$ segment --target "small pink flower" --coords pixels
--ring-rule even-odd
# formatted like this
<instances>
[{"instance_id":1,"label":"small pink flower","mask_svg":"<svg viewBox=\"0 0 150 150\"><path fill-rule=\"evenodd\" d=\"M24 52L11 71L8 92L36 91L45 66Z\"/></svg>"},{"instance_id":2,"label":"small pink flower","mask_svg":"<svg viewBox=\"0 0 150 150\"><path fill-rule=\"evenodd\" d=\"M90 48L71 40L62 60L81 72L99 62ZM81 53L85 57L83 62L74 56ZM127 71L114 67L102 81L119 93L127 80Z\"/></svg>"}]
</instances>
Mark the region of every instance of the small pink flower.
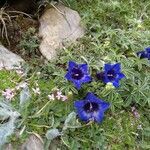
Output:
<instances>
[{"instance_id":1,"label":"small pink flower","mask_svg":"<svg viewBox=\"0 0 150 150\"><path fill-rule=\"evenodd\" d=\"M13 89L5 89L5 91L2 91L2 95L8 100L10 100L14 97L14 93Z\"/></svg>"},{"instance_id":2,"label":"small pink flower","mask_svg":"<svg viewBox=\"0 0 150 150\"><path fill-rule=\"evenodd\" d=\"M17 91L18 90L21 88L24 88L28 85L27 82L22 82L20 83L16 86Z\"/></svg>"},{"instance_id":3,"label":"small pink flower","mask_svg":"<svg viewBox=\"0 0 150 150\"><path fill-rule=\"evenodd\" d=\"M60 98L62 98L62 101L66 101L68 98L68 97L64 95Z\"/></svg>"},{"instance_id":4,"label":"small pink flower","mask_svg":"<svg viewBox=\"0 0 150 150\"><path fill-rule=\"evenodd\" d=\"M51 101L55 100L54 94L50 94L52 95L48 95L49 100L53 100Z\"/></svg>"},{"instance_id":5,"label":"small pink flower","mask_svg":"<svg viewBox=\"0 0 150 150\"><path fill-rule=\"evenodd\" d=\"M57 93L56 97L59 101L60 100L62 96L63 96L61 91L57 91Z\"/></svg>"},{"instance_id":6,"label":"small pink flower","mask_svg":"<svg viewBox=\"0 0 150 150\"><path fill-rule=\"evenodd\" d=\"M32 88L32 89L35 95L36 94L40 95L41 94L40 89L39 87L35 87L37 88Z\"/></svg>"},{"instance_id":7,"label":"small pink flower","mask_svg":"<svg viewBox=\"0 0 150 150\"><path fill-rule=\"evenodd\" d=\"M140 118L140 114L136 111L138 110L134 111L133 113L136 119L137 117L137 119Z\"/></svg>"},{"instance_id":8,"label":"small pink flower","mask_svg":"<svg viewBox=\"0 0 150 150\"><path fill-rule=\"evenodd\" d=\"M139 119L137 118L140 118L140 115L135 107L131 107L131 110L133 114L135 117L135 118Z\"/></svg>"}]
</instances>

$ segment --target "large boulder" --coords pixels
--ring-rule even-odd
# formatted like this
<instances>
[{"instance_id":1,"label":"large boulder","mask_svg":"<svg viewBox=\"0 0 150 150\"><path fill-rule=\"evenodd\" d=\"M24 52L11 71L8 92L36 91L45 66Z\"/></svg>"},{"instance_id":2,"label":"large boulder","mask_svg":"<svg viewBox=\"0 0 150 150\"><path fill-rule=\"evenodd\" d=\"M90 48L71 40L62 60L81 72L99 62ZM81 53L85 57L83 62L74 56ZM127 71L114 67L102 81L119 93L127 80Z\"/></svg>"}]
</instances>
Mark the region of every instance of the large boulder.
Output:
<instances>
[{"instance_id":1,"label":"large boulder","mask_svg":"<svg viewBox=\"0 0 150 150\"><path fill-rule=\"evenodd\" d=\"M40 21L39 35L43 38L42 39L40 46L40 50L43 55L44 56L49 60L55 59L57 55L57 49L63 48L64 46L68 46L74 42L79 38L80 38L84 35L84 31L83 27L81 27L80 23L81 19L78 13L78 12L75 11L61 4L57 4L55 9L54 7L53 7L45 11L45 13L41 16Z\"/></svg>"},{"instance_id":2,"label":"large boulder","mask_svg":"<svg viewBox=\"0 0 150 150\"><path fill-rule=\"evenodd\" d=\"M13 53L4 47L5 46L0 45L0 70L3 69L5 69L10 70L15 68L15 66L20 66L21 63L25 61L19 56Z\"/></svg>"}]
</instances>

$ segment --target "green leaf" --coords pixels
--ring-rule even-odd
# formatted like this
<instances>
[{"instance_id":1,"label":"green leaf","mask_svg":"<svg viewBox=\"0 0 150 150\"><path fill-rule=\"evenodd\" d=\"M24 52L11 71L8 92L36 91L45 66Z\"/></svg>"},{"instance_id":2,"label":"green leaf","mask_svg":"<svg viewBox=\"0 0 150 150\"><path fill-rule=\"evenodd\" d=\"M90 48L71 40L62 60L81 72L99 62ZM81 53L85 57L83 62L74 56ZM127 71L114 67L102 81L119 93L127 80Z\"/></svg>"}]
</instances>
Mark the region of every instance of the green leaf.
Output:
<instances>
[{"instance_id":1,"label":"green leaf","mask_svg":"<svg viewBox=\"0 0 150 150\"><path fill-rule=\"evenodd\" d=\"M31 97L29 87L27 86L25 86L20 93L20 105L21 107L25 105L26 103L30 98Z\"/></svg>"},{"instance_id":2,"label":"green leaf","mask_svg":"<svg viewBox=\"0 0 150 150\"><path fill-rule=\"evenodd\" d=\"M76 114L75 112L71 112L67 117L64 124L63 130L65 130L69 128L77 128L81 127L81 125L78 121L77 123Z\"/></svg>"},{"instance_id":3,"label":"green leaf","mask_svg":"<svg viewBox=\"0 0 150 150\"><path fill-rule=\"evenodd\" d=\"M59 133L58 129L51 129L49 130L48 130L46 134L46 138L51 141L52 140L59 136L60 136L60 131Z\"/></svg>"}]
</instances>

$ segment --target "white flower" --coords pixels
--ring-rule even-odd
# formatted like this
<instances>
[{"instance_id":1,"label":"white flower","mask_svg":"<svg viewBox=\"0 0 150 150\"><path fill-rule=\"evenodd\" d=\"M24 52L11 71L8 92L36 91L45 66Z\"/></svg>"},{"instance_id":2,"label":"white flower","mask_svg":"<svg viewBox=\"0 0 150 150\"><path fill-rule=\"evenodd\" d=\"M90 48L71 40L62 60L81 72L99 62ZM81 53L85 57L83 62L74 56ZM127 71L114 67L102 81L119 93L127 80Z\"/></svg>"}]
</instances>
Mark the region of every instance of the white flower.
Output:
<instances>
[{"instance_id":1,"label":"white flower","mask_svg":"<svg viewBox=\"0 0 150 150\"><path fill-rule=\"evenodd\" d=\"M24 88L28 85L27 82L22 82L20 83L16 86L17 91L18 90L21 88Z\"/></svg>"},{"instance_id":2,"label":"white flower","mask_svg":"<svg viewBox=\"0 0 150 150\"><path fill-rule=\"evenodd\" d=\"M49 100L53 100L51 101L55 100L54 94L50 94L52 95L48 95Z\"/></svg>"},{"instance_id":3,"label":"white flower","mask_svg":"<svg viewBox=\"0 0 150 150\"><path fill-rule=\"evenodd\" d=\"M41 94L40 89L39 87L35 87L37 88L32 88L32 89L35 95L36 94L40 95Z\"/></svg>"},{"instance_id":4,"label":"white flower","mask_svg":"<svg viewBox=\"0 0 150 150\"><path fill-rule=\"evenodd\" d=\"M60 100L62 96L63 96L61 91L57 91L57 93L56 97L59 101Z\"/></svg>"},{"instance_id":5,"label":"white flower","mask_svg":"<svg viewBox=\"0 0 150 150\"><path fill-rule=\"evenodd\" d=\"M19 75L23 75L24 73L24 71L19 69L15 71L17 72L16 73Z\"/></svg>"},{"instance_id":6,"label":"white flower","mask_svg":"<svg viewBox=\"0 0 150 150\"><path fill-rule=\"evenodd\" d=\"M142 130L142 128L143 130L142 125L138 125L137 128L137 129Z\"/></svg>"},{"instance_id":7,"label":"white flower","mask_svg":"<svg viewBox=\"0 0 150 150\"><path fill-rule=\"evenodd\" d=\"M13 69L15 69L17 74L20 75L24 76L22 75L24 75L24 70L20 65L18 66L17 66Z\"/></svg>"}]
</instances>

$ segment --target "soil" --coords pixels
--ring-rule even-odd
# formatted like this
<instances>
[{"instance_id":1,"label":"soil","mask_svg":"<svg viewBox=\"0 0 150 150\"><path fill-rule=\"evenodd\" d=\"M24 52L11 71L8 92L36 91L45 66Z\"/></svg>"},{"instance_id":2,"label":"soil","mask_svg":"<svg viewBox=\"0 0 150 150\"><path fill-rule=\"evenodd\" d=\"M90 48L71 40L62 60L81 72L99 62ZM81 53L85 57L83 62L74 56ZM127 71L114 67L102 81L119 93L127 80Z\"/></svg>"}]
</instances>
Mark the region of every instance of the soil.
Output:
<instances>
[{"instance_id":1,"label":"soil","mask_svg":"<svg viewBox=\"0 0 150 150\"><path fill-rule=\"evenodd\" d=\"M6 24L8 37L10 44L8 42L6 38L5 34L3 34L4 36L2 37L1 29L0 32L0 42L7 48L13 52L19 55L24 59L28 60L30 58L27 58L22 55L22 51L19 47L19 44L22 39L22 35L27 32L28 29L31 28L35 28L36 30L36 35L38 32L39 24L38 20L34 19L31 18L22 14L13 14L15 13L11 14L9 12L9 15L11 18L11 22L7 21L5 22ZM0 21L0 30L1 28L2 30L2 25ZM16 16L14 17L11 16Z\"/></svg>"},{"instance_id":2,"label":"soil","mask_svg":"<svg viewBox=\"0 0 150 150\"><path fill-rule=\"evenodd\" d=\"M19 47L19 44L22 39L22 35L27 32L29 28L35 28L36 30L36 35L38 34L39 24L37 16L37 11L39 16L40 12L40 11L44 10L44 7L41 7L39 11L38 8L38 4L39 0L2 0L2 1L0 0L0 12L4 7L4 12L8 14L11 19L11 23L7 15L3 15L2 17L4 17L7 30L7 36L9 40L9 43L8 40L7 41L6 36L5 31L2 35L2 31L3 25L1 19L0 22L0 43L13 52L21 56L22 58L27 60L31 58L26 58L26 57L22 55L22 51ZM29 14L29 16L22 14L24 13ZM14 11L18 11L19 12L16 12ZM13 11L13 12L9 12L12 11ZM30 16L32 17L29 17Z\"/></svg>"}]
</instances>

